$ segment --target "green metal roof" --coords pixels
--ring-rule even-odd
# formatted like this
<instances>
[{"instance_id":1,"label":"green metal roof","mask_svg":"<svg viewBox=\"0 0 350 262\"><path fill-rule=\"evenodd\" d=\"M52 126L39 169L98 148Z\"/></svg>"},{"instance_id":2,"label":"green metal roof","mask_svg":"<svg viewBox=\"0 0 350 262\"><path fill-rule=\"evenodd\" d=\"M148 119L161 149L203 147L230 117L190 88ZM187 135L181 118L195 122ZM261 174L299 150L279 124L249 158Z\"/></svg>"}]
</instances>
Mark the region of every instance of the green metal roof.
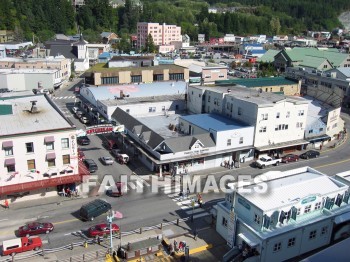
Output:
<instances>
[{"instance_id":1,"label":"green metal roof","mask_svg":"<svg viewBox=\"0 0 350 262\"><path fill-rule=\"evenodd\" d=\"M271 63L275 61L274 56L278 54L278 53L282 51L280 50L269 49L264 55L257 59L259 60L257 60L258 62Z\"/></svg>"},{"instance_id":2,"label":"green metal roof","mask_svg":"<svg viewBox=\"0 0 350 262\"><path fill-rule=\"evenodd\" d=\"M292 61L304 61L307 55L308 56L322 58L327 59L329 60L333 67L337 67L347 58L348 54L346 53L341 53L336 49L332 48L328 49L306 48L297 47L290 49L286 49L285 51L289 57Z\"/></svg>"},{"instance_id":3,"label":"green metal roof","mask_svg":"<svg viewBox=\"0 0 350 262\"><path fill-rule=\"evenodd\" d=\"M299 65L300 66L304 66L317 69L326 61L329 63L331 63L325 58L321 57L305 56L303 60Z\"/></svg>"},{"instance_id":4,"label":"green metal roof","mask_svg":"<svg viewBox=\"0 0 350 262\"><path fill-rule=\"evenodd\" d=\"M271 86L280 86L296 84L299 82L296 80L294 80L283 77L267 77L269 78L265 78L245 79L239 79L221 80L215 81L215 85L221 86L228 85L239 85L244 86L248 88L262 87Z\"/></svg>"}]
</instances>

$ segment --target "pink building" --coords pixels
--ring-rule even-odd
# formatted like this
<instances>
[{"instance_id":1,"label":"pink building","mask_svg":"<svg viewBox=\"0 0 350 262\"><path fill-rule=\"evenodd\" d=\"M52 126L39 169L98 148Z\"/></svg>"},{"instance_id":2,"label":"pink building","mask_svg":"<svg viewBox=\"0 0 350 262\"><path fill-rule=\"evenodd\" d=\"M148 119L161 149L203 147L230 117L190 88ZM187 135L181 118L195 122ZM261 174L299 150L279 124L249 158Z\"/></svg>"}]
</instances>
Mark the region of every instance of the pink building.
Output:
<instances>
[{"instance_id":1,"label":"pink building","mask_svg":"<svg viewBox=\"0 0 350 262\"><path fill-rule=\"evenodd\" d=\"M169 45L173 42L176 41L182 41L181 31L181 27L179 27L175 25L166 25L164 22L161 26L159 23L154 23L140 22L138 23L137 24L137 48L140 48L145 45L146 40L148 35L151 34L153 41L156 46Z\"/></svg>"}]
</instances>

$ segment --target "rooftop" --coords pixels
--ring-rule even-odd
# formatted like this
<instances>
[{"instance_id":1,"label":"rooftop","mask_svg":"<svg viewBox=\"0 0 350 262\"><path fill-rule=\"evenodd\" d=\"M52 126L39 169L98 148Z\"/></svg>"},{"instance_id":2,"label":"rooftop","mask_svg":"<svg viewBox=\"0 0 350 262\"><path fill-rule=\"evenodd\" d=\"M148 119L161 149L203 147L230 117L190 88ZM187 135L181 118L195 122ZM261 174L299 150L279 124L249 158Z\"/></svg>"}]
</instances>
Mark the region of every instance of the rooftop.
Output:
<instances>
[{"instance_id":1,"label":"rooftop","mask_svg":"<svg viewBox=\"0 0 350 262\"><path fill-rule=\"evenodd\" d=\"M191 115L181 116L179 117L195 125L208 131L209 132L210 130L223 131L239 129L243 127L248 127L248 125L242 123L225 117L220 115L214 114L195 114Z\"/></svg>"},{"instance_id":2,"label":"rooftop","mask_svg":"<svg viewBox=\"0 0 350 262\"><path fill-rule=\"evenodd\" d=\"M282 77L265 77L263 78L255 78L239 79L219 80L215 81L216 86L217 85L228 85L230 84L243 86L249 88L253 88L271 86L292 85L298 84L298 82L299 81L288 78Z\"/></svg>"},{"instance_id":3,"label":"rooftop","mask_svg":"<svg viewBox=\"0 0 350 262\"><path fill-rule=\"evenodd\" d=\"M131 71L150 70L154 70L161 69L159 70L168 69L172 70L185 69L182 67L177 65L171 64L161 65L146 67L124 67L114 68L115 67L110 68L109 69L106 63L99 63L97 64L86 71L86 73L99 72L112 72L127 71Z\"/></svg>"},{"instance_id":4,"label":"rooftop","mask_svg":"<svg viewBox=\"0 0 350 262\"><path fill-rule=\"evenodd\" d=\"M111 60L109 61L127 61L140 60L138 61L147 60L153 60L154 58L154 56L113 56Z\"/></svg>"},{"instance_id":5,"label":"rooftop","mask_svg":"<svg viewBox=\"0 0 350 262\"><path fill-rule=\"evenodd\" d=\"M42 69L18 68L9 68L5 69L0 69L0 74L6 75L7 74L23 74L21 73L30 74L39 74L37 73L46 74L53 74L59 70L57 69Z\"/></svg>"},{"instance_id":6,"label":"rooftop","mask_svg":"<svg viewBox=\"0 0 350 262\"><path fill-rule=\"evenodd\" d=\"M88 89L93 95L96 100L113 100L120 97L121 90L125 96L124 99L126 100L134 98L160 96L169 95L167 96L176 95L185 95L187 87L187 82L178 81L178 82L168 81L170 82L161 82L147 83L133 84L110 86L94 86L82 87Z\"/></svg>"},{"instance_id":7,"label":"rooftop","mask_svg":"<svg viewBox=\"0 0 350 262\"><path fill-rule=\"evenodd\" d=\"M33 133L61 129L65 129L76 128L70 123L69 123L49 101L45 95L29 95L16 97L14 92L12 96L0 97L0 108L7 110L0 110L0 121L5 124L0 125L0 136L7 136L19 134ZM31 114L32 105L32 101L36 101L35 109Z\"/></svg>"},{"instance_id":8,"label":"rooftop","mask_svg":"<svg viewBox=\"0 0 350 262\"><path fill-rule=\"evenodd\" d=\"M347 187L347 186L309 167L303 167L283 172L279 171L274 171L275 178L265 181L267 185L268 190L265 194L259 193L238 193L247 199L251 203L264 211L272 211L278 209L280 209L285 206L289 206L299 202L302 199L312 195L324 196L335 192L343 187ZM246 186L247 189L255 187L256 185Z\"/></svg>"},{"instance_id":9,"label":"rooftop","mask_svg":"<svg viewBox=\"0 0 350 262\"><path fill-rule=\"evenodd\" d=\"M274 56L280 52L282 50L278 50L270 49L268 50L267 50L265 54L261 57L257 59L258 61L263 62L272 63L274 60Z\"/></svg>"}]
</instances>

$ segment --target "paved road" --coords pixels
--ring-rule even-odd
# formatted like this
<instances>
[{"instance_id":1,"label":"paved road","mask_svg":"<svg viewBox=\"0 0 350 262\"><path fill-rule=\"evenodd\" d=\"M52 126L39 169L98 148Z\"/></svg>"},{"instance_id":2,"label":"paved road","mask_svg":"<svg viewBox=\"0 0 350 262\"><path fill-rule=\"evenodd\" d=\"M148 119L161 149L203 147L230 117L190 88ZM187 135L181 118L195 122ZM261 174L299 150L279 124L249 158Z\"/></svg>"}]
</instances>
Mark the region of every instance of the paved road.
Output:
<instances>
[{"instance_id":1,"label":"paved road","mask_svg":"<svg viewBox=\"0 0 350 262\"><path fill-rule=\"evenodd\" d=\"M189 198L179 198L178 193L179 189L178 185L168 185L156 192L152 192L151 182L145 177L139 179L134 188L129 188L128 194L120 198L111 198L102 194L100 197L105 199L112 204L113 209L123 213L124 217L117 222L121 227L122 231L129 231L144 226L151 226L165 221L174 220L178 217L187 217L193 213L197 219L209 214L208 209L224 198L224 193L208 193L203 196L205 204L201 209L197 203L193 209L191 205L191 198L196 196L192 191ZM84 230L94 224L106 221L104 216L97 217L94 222L81 222L76 216L76 212L82 204L92 200L87 198L68 201L63 201L60 205L56 204L37 205L29 202L27 207L15 210L0 211L0 240L12 238L16 229L25 222L36 220L43 221L52 221L55 225L55 231L48 235L43 236L45 245L49 247L57 247L75 241L81 241L84 237ZM305 160L295 163L284 164L264 170L256 169L244 164L240 169L231 170L219 168L200 173L205 178L208 174L214 174L217 182L223 175L232 175L236 177L240 175L255 175L268 171L282 171L307 165L329 175L349 170L350 154L348 141L336 149L324 148L320 158L309 160ZM115 163L111 166L104 166L97 161L98 157L109 153L101 145L101 139L96 136L91 136L91 145L84 147L86 156L95 159L99 166L98 176L102 177L106 174L112 174L116 176L123 174L132 174L128 166ZM63 89L55 92L56 97L54 101L65 111L67 116L79 127L84 127L71 113L68 109L74 102L72 95L72 90ZM347 126L349 128L350 117L346 114ZM202 179L201 184L202 190L206 183L206 180ZM141 188L142 193L136 192ZM58 99L63 96L68 98Z\"/></svg>"}]
</instances>

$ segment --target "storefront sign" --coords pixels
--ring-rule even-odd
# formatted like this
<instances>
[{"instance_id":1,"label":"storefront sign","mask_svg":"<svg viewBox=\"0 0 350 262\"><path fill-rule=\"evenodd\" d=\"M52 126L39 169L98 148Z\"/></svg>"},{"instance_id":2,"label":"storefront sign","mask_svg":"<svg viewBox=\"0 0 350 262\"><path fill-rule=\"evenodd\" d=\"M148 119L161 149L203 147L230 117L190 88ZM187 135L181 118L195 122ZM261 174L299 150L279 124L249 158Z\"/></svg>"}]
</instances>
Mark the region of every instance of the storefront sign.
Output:
<instances>
[{"instance_id":1,"label":"storefront sign","mask_svg":"<svg viewBox=\"0 0 350 262\"><path fill-rule=\"evenodd\" d=\"M98 126L94 126L90 127L86 130L86 134L88 135L97 134L110 133L114 131L114 127L111 125L100 125Z\"/></svg>"}]
</instances>

